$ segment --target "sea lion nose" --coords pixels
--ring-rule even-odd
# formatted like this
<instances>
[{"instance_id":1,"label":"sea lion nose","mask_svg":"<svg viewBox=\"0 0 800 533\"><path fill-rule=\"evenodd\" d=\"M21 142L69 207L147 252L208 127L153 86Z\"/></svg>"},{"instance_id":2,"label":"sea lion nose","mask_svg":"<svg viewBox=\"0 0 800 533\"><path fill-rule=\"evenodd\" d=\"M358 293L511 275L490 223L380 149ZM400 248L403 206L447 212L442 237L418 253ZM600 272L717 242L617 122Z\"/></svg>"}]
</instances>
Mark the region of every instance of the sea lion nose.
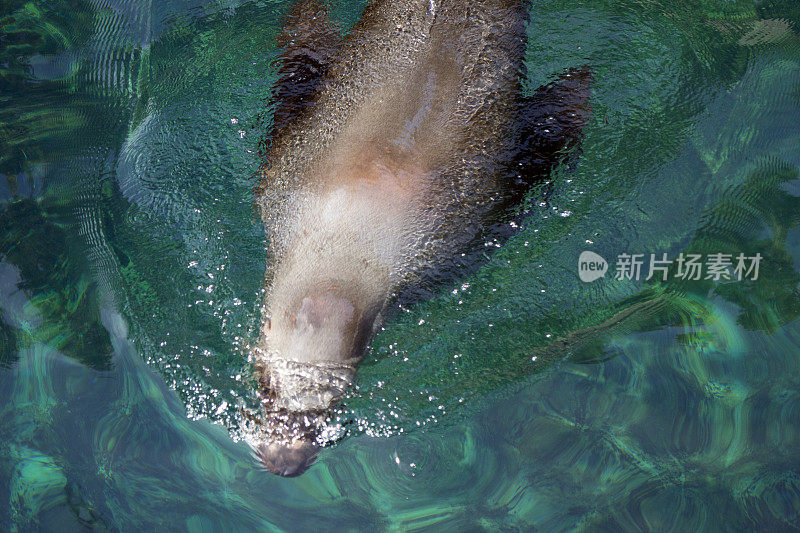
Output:
<instances>
[{"instance_id":1,"label":"sea lion nose","mask_svg":"<svg viewBox=\"0 0 800 533\"><path fill-rule=\"evenodd\" d=\"M286 477L293 477L301 475L312 465L316 458L319 447L306 440L301 440L291 443L280 443L260 444L256 450L255 455L265 468L275 474Z\"/></svg>"}]
</instances>

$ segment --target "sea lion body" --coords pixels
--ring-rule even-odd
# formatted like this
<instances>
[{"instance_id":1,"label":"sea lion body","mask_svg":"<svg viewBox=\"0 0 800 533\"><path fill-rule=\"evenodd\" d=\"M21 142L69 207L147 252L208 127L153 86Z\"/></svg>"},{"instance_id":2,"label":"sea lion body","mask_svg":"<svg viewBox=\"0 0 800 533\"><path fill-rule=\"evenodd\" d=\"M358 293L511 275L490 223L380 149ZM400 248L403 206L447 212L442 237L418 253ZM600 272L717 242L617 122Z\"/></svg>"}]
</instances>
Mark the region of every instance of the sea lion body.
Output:
<instances>
[{"instance_id":1,"label":"sea lion body","mask_svg":"<svg viewBox=\"0 0 800 533\"><path fill-rule=\"evenodd\" d=\"M332 44L331 30L316 0L301 0L285 29L284 75L279 85L275 129L257 198L269 240L269 262L263 332L254 356L265 406L260 439L255 445L257 455L269 470L284 475L298 475L314 460L314 422L336 403L350 384L388 304L406 288L436 272L498 222L524 189L520 171L536 167L536 158L519 158L529 132L520 118L525 114L520 79L525 48L525 10L520 2L504 0L458 2L431 0L378 1L370 5L346 39ZM555 147L541 142L543 155Z\"/></svg>"}]
</instances>

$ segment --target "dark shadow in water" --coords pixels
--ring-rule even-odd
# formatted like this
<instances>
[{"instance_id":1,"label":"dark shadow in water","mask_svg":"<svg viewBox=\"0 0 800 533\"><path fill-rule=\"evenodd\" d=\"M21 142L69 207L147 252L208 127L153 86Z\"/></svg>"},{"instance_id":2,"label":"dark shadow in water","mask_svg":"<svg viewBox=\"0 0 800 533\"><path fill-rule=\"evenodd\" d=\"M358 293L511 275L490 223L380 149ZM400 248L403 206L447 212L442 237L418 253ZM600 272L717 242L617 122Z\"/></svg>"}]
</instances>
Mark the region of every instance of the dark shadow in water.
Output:
<instances>
[{"instance_id":1,"label":"dark shadow in water","mask_svg":"<svg viewBox=\"0 0 800 533\"><path fill-rule=\"evenodd\" d=\"M789 183L798 179L798 172L793 165L766 158L759 167L751 172L745 182L728 190L723 199L714 205L703 217L703 223L683 253L708 255L714 253L732 254L734 258L741 252L749 258L759 253L762 257L757 280L747 279L716 284L709 280L683 281L676 288L682 292L702 296L712 293L740 307L737 323L747 330L759 330L770 333L800 316L800 276L786 245L789 230L798 228L800 221L800 198L787 191Z\"/></svg>"},{"instance_id":2,"label":"dark shadow in water","mask_svg":"<svg viewBox=\"0 0 800 533\"><path fill-rule=\"evenodd\" d=\"M17 345L17 336L14 328L5 323L1 318L0 320L0 368L5 368L11 366L18 358L18 353L16 349Z\"/></svg>"},{"instance_id":3,"label":"dark shadow in water","mask_svg":"<svg viewBox=\"0 0 800 533\"><path fill-rule=\"evenodd\" d=\"M11 194L16 194L18 173L23 179L32 162L58 161L70 147L74 147L90 120L95 121L109 118L95 99L75 92L81 82L81 69L74 60L75 51L86 45L94 29L94 12L90 3L83 0L63 0L26 8L33 5L22 0L4 0L0 6L0 93L0 173L5 174Z\"/></svg>"},{"instance_id":4,"label":"dark shadow in water","mask_svg":"<svg viewBox=\"0 0 800 533\"><path fill-rule=\"evenodd\" d=\"M0 324L0 365L8 366L18 358L17 349L29 342L43 342L94 369L109 369L112 349L108 333L100 323L98 287L92 277L84 238L78 232L77 208L86 200L84 183L92 169L74 158L79 154L103 157L104 150L113 148L126 124L124 117L127 112L117 96L99 89L93 79L95 65L81 50L89 46L94 33L97 14L91 3L84 0L61 0L36 4L19 0L8 0L0 8L0 175L0 258L17 269L21 278L19 287L42 318L42 323L28 332Z\"/></svg>"},{"instance_id":5,"label":"dark shadow in water","mask_svg":"<svg viewBox=\"0 0 800 533\"><path fill-rule=\"evenodd\" d=\"M91 277L84 247L78 233L64 223L70 215L52 207L49 213L40 205L30 200L22 200L5 205L0 212L0 258L17 268L21 278L19 287L42 316L43 324L34 331L32 340L47 343L69 356L94 369L102 370L110 367L112 348L108 333L100 321L98 287ZM16 357L4 348L0 360L7 365ZM0 334L4 334L6 329L0 329Z\"/></svg>"}]
</instances>

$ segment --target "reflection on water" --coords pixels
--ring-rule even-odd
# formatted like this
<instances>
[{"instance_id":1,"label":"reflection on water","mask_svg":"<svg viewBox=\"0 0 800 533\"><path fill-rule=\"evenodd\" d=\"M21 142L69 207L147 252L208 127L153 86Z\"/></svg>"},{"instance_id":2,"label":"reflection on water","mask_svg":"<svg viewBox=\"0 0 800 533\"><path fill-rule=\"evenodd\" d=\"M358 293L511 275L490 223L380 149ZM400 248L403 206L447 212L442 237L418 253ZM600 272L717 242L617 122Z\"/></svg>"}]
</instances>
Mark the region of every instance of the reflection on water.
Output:
<instances>
[{"instance_id":1,"label":"reflection on water","mask_svg":"<svg viewBox=\"0 0 800 533\"><path fill-rule=\"evenodd\" d=\"M531 197L529 221L479 271L427 301L399 310L379 335L339 416L343 435L301 479L278 479L254 469L246 446L230 438L239 432L238 406L252 401L246 350L256 334L265 260L263 234L252 208L253 175L275 73L275 37L289 2L55 2L48 4L5 1L0 18L0 376L0 522L2 529L55 528L68 523L114 529L311 527L321 519L345 527L547 528L784 529L800 520L800 382L798 182L800 11L795 2L657 2L537 1L531 8L527 67L532 90L566 67L591 64L595 73L593 112L577 167L556 169L548 204ZM609 259L623 253L762 254L759 280L737 282L600 280L588 285L577 280L577 256L587 248ZM364 4L336 2L334 12L345 27L356 20Z\"/></svg>"}]
</instances>

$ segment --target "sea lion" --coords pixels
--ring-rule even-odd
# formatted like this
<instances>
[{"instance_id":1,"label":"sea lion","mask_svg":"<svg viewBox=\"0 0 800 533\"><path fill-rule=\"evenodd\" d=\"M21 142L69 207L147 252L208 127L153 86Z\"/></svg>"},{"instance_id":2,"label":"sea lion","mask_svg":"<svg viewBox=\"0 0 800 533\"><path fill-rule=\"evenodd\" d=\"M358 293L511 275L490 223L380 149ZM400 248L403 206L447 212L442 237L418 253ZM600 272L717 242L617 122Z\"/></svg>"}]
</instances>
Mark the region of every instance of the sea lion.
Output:
<instances>
[{"instance_id":1,"label":"sea lion","mask_svg":"<svg viewBox=\"0 0 800 533\"><path fill-rule=\"evenodd\" d=\"M319 0L301 0L289 14L280 38L284 50L276 94L274 130L261 172L256 202L265 224L269 244L263 328L253 355L264 411L254 417L259 430L250 442L263 466L273 473L292 477L306 470L316 457L318 424L350 385L388 305L403 294L438 281L457 270L455 260L483 239L500 235L531 184L540 180L578 141L589 112L589 68L571 69L527 98L523 95L526 7L520 0L373 0L351 32L342 39Z\"/></svg>"}]
</instances>

